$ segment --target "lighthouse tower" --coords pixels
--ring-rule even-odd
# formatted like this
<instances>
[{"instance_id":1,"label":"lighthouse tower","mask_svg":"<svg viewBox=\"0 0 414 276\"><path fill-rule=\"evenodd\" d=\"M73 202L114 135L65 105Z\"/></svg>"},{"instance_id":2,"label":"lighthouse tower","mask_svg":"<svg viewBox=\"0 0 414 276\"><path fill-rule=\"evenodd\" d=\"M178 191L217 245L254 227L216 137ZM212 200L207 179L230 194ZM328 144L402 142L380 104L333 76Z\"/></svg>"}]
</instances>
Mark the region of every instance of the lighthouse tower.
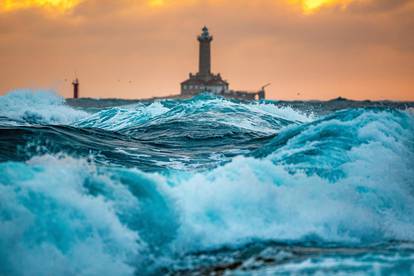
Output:
<instances>
[{"instance_id":1,"label":"lighthouse tower","mask_svg":"<svg viewBox=\"0 0 414 276\"><path fill-rule=\"evenodd\" d=\"M207 27L202 28L202 33L198 38L199 43L200 41L199 60L199 70L198 74L200 77L204 77L206 78L210 77L211 73L211 43L213 39L213 38L209 33L209 31Z\"/></svg>"},{"instance_id":2,"label":"lighthouse tower","mask_svg":"<svg viewBox=\"0 0 414 276\"><path fill-rule=\"evenodd\" d=\"M181 83L181 94L185 96L189 96L204 92L208 92L218 94L224 94L228 92L229 88L229 84L224 80L222 78L220 74L213 74L211 71L211 44L213 37L211 36L207 27L204 27L201 34L197 38L199 42L199 71L195 74L189 73L189 79Z\"/></svg>"}]
</instances>

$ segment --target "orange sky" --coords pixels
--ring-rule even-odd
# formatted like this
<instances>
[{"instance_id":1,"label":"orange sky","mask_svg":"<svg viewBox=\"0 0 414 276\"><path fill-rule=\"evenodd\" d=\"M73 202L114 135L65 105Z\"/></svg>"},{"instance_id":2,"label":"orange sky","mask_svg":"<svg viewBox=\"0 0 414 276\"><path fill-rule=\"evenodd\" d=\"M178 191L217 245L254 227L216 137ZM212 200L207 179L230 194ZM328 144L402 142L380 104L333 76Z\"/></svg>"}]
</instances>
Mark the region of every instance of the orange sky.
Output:
<instances>
[{"instance_id":1,"label":"orange sky","mask_svg":"<svg viewBox=\"0 0 414 276\"><path fill-rule=\"evenodd\" d=\"M196 39L203 25L207 25L214 37L212 70L228 80L232 89L257 90L261 85L271 82L272 86L268 88L268 97L274 99L331 99L339 96L356 99L381 99L414 100L414 0L56 0L0 0L0 94L19 88L40 88L56 90L65 97L71 96L70 82L77 73L81 83L81 96L86 97L142 98L175 94L179 93L179 83L187 78L189 72L197 71L198 45Z\"/></svg>"}]
</instances>

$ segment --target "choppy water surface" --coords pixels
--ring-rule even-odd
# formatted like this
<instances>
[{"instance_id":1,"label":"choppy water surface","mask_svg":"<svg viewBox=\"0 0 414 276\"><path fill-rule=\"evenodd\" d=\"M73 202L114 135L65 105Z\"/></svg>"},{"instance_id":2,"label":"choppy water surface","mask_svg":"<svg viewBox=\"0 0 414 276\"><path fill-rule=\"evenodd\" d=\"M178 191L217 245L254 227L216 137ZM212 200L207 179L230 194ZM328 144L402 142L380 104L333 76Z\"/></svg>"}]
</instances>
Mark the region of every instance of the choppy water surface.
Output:
<instances>
[{"instance_id":1,"label":"choppy water surface","mask_svg":"<svg viewBox=\"0 0 414 276\"><path fill-rule=\"evenodd\" d=\"M335 102L323 103L238 102L203 94L191 99L125 103L114 101L102 107L100 100L71 101L70 105L53 93L18 91L0 97L0 275L78 275L211 274L247 275L252 274L413 274L414 270L414 119L412 109L390 103L358 105L341 101L340 105L350 105L347 109L335 110Z\"/></svg>"}]
</instances>

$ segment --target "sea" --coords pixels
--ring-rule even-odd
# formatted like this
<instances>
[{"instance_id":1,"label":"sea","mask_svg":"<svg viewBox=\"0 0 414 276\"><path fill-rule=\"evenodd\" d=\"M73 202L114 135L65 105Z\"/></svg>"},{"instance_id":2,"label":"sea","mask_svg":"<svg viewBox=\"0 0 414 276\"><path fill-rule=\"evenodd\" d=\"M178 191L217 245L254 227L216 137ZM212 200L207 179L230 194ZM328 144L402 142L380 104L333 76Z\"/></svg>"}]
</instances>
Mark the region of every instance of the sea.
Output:
<instances>
[{"instance_id":1,"label":"sea","mask_svg":"<svg viewBox=\"0 0 414 276\"><path fill-rule=\"evenodd\" d=\"M65 99L51 91L17 90L0 97L0 275L332 275L414 275L414 104L409 102L367 101L358 102L340 98L329 101L251 101L233 100L205 93L188 99L159 99L143 101L132 101L116 99Z\"/></svg>"}]
</instances>

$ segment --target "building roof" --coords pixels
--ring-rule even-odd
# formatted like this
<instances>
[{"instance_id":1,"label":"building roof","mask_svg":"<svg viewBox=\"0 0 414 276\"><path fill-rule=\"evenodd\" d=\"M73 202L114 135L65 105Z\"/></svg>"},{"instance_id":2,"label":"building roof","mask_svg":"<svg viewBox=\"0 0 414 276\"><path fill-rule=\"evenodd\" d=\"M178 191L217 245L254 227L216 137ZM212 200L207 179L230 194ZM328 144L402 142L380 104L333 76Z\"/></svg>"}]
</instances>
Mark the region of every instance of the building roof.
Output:
<instances>
[{"instance_id":1,"label":"building roof","mask_svg":"<svg viewBox=\"0 0 414 276\"><path fill-rule=\"evenodd\" d=\"M188 85L205 85L205 81L201 80L202 79L191 78L186 80L181 83L183 85L187 84Z\"/></svg>"},{"instance_id":2,"label":"building roof","mask_svg":"<svg viewBox=\"0 0 414 276\"><path fill-rule=\"evenodd\" d=\"M209 79L204 79L201 77L197 75L190 75L190 78L186 80L181 83L183 85L228 85L228 82L222 79L220 75L214 75L212 73Z\"/></svg>"}]
</instances>

